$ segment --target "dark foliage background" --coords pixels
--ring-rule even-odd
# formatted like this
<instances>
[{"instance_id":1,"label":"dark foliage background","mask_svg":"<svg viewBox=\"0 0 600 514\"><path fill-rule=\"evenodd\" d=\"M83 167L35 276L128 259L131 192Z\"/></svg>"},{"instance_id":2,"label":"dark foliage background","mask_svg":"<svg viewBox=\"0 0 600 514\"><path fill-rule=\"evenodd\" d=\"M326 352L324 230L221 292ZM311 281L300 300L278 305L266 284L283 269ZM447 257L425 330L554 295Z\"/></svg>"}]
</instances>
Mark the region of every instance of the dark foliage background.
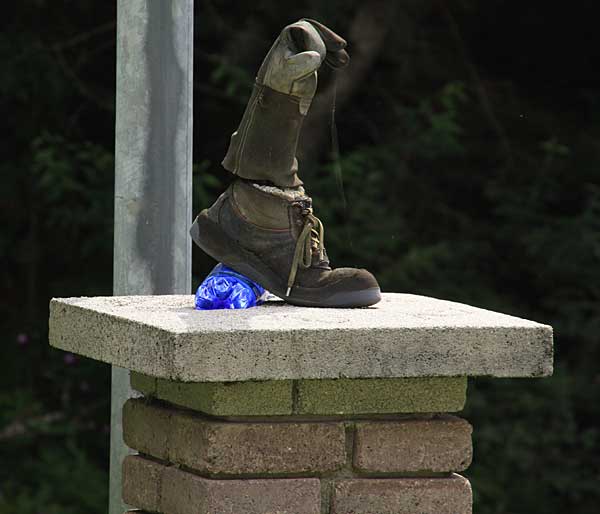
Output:
<instances>
[{"instance_id":1,"label":"dark foliage background","mask_svg":"<svg viewBox=\"0 0 600 514\"><path fill-rule=\"evenodd\" d=\"M243 2L196 0L195 115L195 208L209 205L230 179L219 165L247 100L255 71L274 37L284 25L304 15L324 21L349 39L352 66L336 78L340 160L332 159L329 131L334 78L325 73L302 142L303 177L327 228L328 250L337 265L362 265L374 271L384 290L424 294L469 303L554 325L556 336L556 373L550 380L472 380L465 416L474 424L475 462L467 474L475 487L475 512L482 514L595 512L600 498L600 376L598 371L600 307L600 38L592 2L557 3L533 1L317 0ZM4 132L0 141L1 289L0 308L2 327L0 390L0 514L70 514L106 512L109 417L109 367L50 349L47 344L47 307L50 296L111 294L115 38L115 2L25 0L4 4L0 45L0 102ZM195 283L214 264L199 252L195 254Z\"/></svg>"}]
</instances>

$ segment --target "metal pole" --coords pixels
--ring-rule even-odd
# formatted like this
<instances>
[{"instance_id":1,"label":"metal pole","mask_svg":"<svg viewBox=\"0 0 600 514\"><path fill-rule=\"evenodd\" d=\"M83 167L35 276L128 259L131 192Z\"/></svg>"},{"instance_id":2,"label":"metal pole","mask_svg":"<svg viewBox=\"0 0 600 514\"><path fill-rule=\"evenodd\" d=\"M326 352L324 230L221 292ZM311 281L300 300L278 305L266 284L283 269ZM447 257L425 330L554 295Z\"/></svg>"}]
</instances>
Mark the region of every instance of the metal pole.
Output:
<instances>
[{"instance_id":1,"label":"metal pole","mask_svg":"<svg viewBox=\"0 0 600 514\"><path fill-rule=\"evenodd\" d=\"M193 0L118 0L117 42L114 267L113 291L115 295L191 293L191 242L187 231L191 223L192 161ZM122 440L122 405L131 394L128 370L112 367L110 486L109 514L123 514L126 508L121 499L121 463L128 451Z\"/></svg>"}]
</instances>

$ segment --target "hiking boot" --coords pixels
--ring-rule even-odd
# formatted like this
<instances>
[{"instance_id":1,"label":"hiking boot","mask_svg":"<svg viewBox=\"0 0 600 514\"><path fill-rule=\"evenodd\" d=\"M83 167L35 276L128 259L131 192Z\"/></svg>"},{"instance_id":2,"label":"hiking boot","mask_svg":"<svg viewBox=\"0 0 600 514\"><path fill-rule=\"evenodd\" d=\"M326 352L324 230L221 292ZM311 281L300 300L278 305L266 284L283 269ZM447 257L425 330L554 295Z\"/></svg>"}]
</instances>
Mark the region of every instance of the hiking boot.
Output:
<instances>
[{"instance_id":1,"label":"hiking boot","mask_svg":"<svg viewBox=\"0 0 600 514\"><path fill-rule=\"evenodd\" d=\"M371 273L363 269L345 268L331 269L324 245L324 229L320 220L313 214L311 198L305 195L303 189L290 190L261 186L237 179L217 200L210 208L202 211L193 223L190 232L195 243L214 259L245 275L288 303L304 306L325 307L365 307L377 303L381 298L379 285Z\"/></svg>"}]
</instances>

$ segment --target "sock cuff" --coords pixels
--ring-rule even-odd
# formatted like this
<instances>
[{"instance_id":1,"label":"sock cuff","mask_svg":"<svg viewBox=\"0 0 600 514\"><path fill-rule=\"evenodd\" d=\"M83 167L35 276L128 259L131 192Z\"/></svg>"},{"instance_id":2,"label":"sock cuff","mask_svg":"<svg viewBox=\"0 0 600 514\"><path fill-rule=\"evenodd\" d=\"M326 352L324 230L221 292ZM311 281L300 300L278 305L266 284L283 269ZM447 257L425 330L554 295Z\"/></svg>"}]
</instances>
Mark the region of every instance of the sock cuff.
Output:
<instances>
[{"instance_id":1,"label":"sock cuff","mask_svg":"<svg viewBox=\"0 0 600 514\"><path fill-rule=\"evenodd\" d=\"M300 186L292 188L282 188L275 186L258 184L253 182L252 186L262 191L288 201L292 201L305 200L310 198L306 194L304 188Z\"/></svg>"}]
</instances>

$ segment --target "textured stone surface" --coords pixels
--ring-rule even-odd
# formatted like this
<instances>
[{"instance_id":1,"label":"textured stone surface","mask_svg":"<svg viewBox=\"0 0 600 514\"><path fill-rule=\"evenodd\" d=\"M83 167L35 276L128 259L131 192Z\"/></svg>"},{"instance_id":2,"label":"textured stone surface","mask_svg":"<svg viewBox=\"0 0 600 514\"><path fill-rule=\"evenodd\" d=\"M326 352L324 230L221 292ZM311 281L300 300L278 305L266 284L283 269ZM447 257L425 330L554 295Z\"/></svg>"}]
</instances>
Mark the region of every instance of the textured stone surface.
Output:
<instances>
[{"instance_id":1,"label":"textured stone surface","mask_svg":"<svg viewBox=\"0 0 600 514\"><path fill-rule=\"evenodd\" d=\"M466 377L446 378L360 379L318 380L299 381L297 385L298 397L296 413L300 414L333 415L368 414L442 412L456 412L462 410L465 404L467 383Z\"/></svg>"},{"instance_id":2,"label":"textured stone surface","mask_svg":"<svg viewBox=\"0 0 600 514\"><path fill-rule=\"evenodd\" d=\"M140 373L132 372L130 374L130 382L131 388L143 393L146 396L157 397L157 384L158 380L154 377L148 376Z\"/></svg>"},{"instance_id":3,"label":"textured stone surface","mask_svg":"<svg viewBox=\"0 0 600 514\"><path fill-rule=\"evenodd\" d=\"M193 296L139 296L53 299L50 306L50 341L53 346L152 376L187 382L215 382L284 379L469 376L525 377L550 375L552 371L552 328L545 325L456 303L407 294L385 294L381 303L367 309L320 309L296 307L279 302L270 302L260 307L243 310L199 311L193 309Z\"/></svg>"},{"instance_id":4,"label":"textured stone surface","mask_svg":"<svg viewBox=\"0 0 600 514\"><path fill-rule=\"evenodd\" d=\"M265 416L288 415L292 414L292 381L230 382L225 383L219 382L190 383L169 381L164 379L157 379L137 373L131 373L131 380L132 388L150 396L181 406L216 416Z\"/></svg>"},{"instance_id":5,"label":"textured stone surface","mask_svg":"<svg viewBox=\"0 0 600 514\"><path fill-rule=\"evenodd\" d=\"M408 472L440 472L463 471L470 465L472 458L472 427L466 420L449 416L425 420L411 420L392 422L360 422L356 424L355 441L355 449L353 457L353 466L360 471L371 473Z\"/></svg>"},{"instance_id":6,"label":"textured stone surface","mask_svg":"<svg viewBox=\"0 0 600 514\"><path fill-rule=\"evenodd\" d=\"M271 423L255 423L221 422L200 418L180 411L150 405L143 400L129 400L124 407L123 418L124 443L139 452L211 475L231 475L301 473L320 474L337 470L345 464L346 458L344 425L340 423L285 422Z\"/></svg>"},{"instance_id":7,"label":"textured stone surface","mask_svg":"<svg viewBox=\"0 0 600 514\"><path fill-rule=\"evenodd\" d=\"M472 514L472 496L470 484L466 479L458 475L453 475L448 478L428 478L378 479L355 479L340 481L335 485L331 510L331 514Z\"/></svg>"},{"instance_id":8,"label":"textured stone surface","mask_svg":"<svg viewBox=\"0 0 600 514\"><path fill-rule=\"evenodd\" d=\"M333 379L297 381L234 382L224 383L185 383L152 378L138 373L131 373L131 387L153 398L216 416L272 416L296 414L301 415L338 415L408 413L454 412L462 410L466 399L467 377L455 377L380 379ZM297 399L294 401L293 386L294 382Z\"/></svg>"},{"instance_id":9,"label":"textured stone surface","mask_svg":"<svg viewBox=\"0 0 600 514\"><path fill-rule=\"evenodd\" d=\"M153 512L175 514L320 514L321 510L320 481L314 478L292 479L215 480L203 478L183 471L173 466L165 466L137 456L130 456L125 459L123 471L124 477L123 498L126 503Z\"/></svg>"},{"instance_id":10,"label":"textured stone surface","mask_svg":"<svg viewBox=\"0 0 600 514\"><path fill-rule=\"evenodd\" d=\"M156 511L156 507L160 504L160 489L159 485L161 480L164 467L157 463L136 457L126 457L123 462L122 469L123 482L122 483L123 499L126 504L149 511Z\"/></svg>"}]
</instances>

